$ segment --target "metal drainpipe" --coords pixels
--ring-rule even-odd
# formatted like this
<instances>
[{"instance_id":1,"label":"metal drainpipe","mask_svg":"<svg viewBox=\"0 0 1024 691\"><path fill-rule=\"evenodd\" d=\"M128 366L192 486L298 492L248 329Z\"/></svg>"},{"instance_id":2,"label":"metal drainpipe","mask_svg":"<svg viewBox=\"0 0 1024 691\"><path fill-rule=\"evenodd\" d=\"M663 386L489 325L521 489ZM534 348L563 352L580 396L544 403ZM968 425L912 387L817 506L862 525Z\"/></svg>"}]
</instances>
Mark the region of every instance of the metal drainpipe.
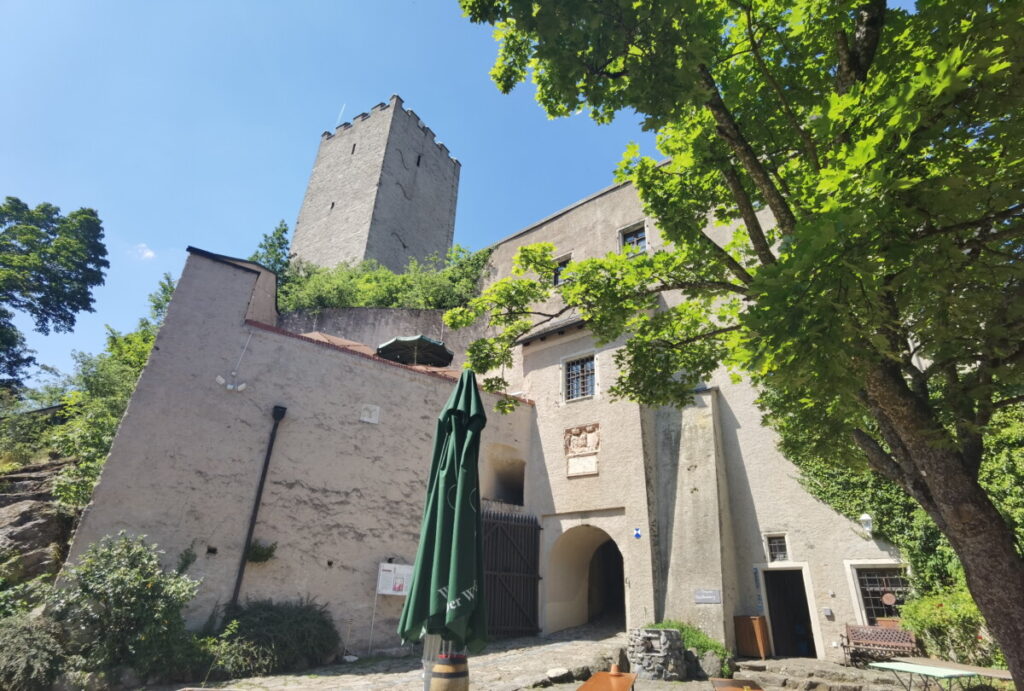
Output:
<instances>
[{"instance_id":1,"label":"metal drainpipe","mask_svg":"<svg viewBox=\"0 0 1024 691\"><path fill-rule=\"evenodd\" d=\"M261 474L248 526L247 532L239 564L237 575L228 609L232 608L237 604L254 532L270 462L274 447L279 424L286 414L286 406L274 406L272 412L273 423L262 468Z\"/></svg>"}]
</instances>

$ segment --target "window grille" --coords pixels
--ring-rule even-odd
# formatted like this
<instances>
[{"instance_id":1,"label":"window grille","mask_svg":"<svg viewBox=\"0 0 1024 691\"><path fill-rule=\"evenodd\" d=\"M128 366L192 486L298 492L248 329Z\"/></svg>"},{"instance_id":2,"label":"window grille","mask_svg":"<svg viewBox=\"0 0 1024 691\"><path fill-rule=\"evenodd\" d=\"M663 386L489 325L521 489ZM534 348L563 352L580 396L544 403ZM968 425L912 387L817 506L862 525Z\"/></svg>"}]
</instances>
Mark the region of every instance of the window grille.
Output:
<instances>
[{"instance_id":1,"label":"window grille","mask_svg":"<svg viewBox=\"0 0 1024 691\"><path fill-rule=\"evenodd\" d=\"M553 281L554 286L562 285L565 281L563 277L563 273L570 262L569 258L564 260L559 261L556 266Z\"/></svg>"},{"instance_id":2,"label":"window grille","mask_svg":"<svg viewBox=\"0 0 1024 691\"><path fill-rule=\"evenodd\" d=\"M899 617L898 607L902 605L909 589L903 568L857 569L857 577L867 622L870 625L875 625L878 618Z\"/></svg>"},{"instance_id":3,"label":"window grille","mask_svg":"<svg viewBox=\"0 0 1024 691\"><path fill-rule=\"evenodd\" d=\"M786 540L785 536L768 536L766 539L767 543L769 562L783 561L788 561L789 558Z\"/></svg>"},{"instance_id":4,"label":"window grille","mask_svg":"<svg viewBox=\"0 0 1024 691\"><path fill-rule=\"evenodd\" d=\"M567 401L594 395L595 383L594 356L565 362L565 397Z\"/></svg>"},{"instance_id":5,"label":"window grille","mask_svg":"<svg viewBox=\"0 0 1024 691\"><path fill-rule=\"evenodd\" d=\"M622 241L623 249L632 254L637 254L645 252L647 247L646 240L646 228L642 225L634 229L623 232L622 237Z\"/></svg>"}]
</instances>

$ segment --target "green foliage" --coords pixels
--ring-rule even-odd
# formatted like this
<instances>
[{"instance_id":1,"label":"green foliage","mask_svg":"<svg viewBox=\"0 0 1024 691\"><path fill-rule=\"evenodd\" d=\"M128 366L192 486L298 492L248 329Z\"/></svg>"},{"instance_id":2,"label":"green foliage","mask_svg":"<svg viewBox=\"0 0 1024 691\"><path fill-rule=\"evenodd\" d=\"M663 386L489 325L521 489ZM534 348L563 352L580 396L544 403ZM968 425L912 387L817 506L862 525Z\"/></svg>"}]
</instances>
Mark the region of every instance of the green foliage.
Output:
<instances>
[{"instance_id":1,"label":"green foliage","mask_svg":"<svg viewBox=\"0 0 1024 691\"><path fill-rule=\"evenodd\" d=\"M259 541L253 541L250 545L247 554L247 561L254 563L263 563L272 559L276 552L277 542L266 544Z\"/></svg>"},{"instance_id":2,"label":"green foliage","mask_svg":"<svg viewBox=\"0 0 1024 691\"><path fill-rule=\"evenodd\" d=\"M930 656L973 665L1005 667L1006 662L994 640L985 628L985 621L964 585L906 602L900 610L902 626L914 632Z\"/></svg>"},{"instance_id":3,"label":"green foliage","mask_svg":"<svg viewBox=\"0 0 1024 691\"><path fill-rule=\"evenodd\" d=\"M59 638L59 627L45 619L32 619L23 615L0 618L0 687L8 691L43 691L50 688L61 671L63 660L63 651Z\"/></svg>"},{"instance_id":4,"label":"green foliage","mask_svg":"<svg viewBox=\"0 0 1024 691\"><path fill-rule=\"evenodd\" d=\"M493 77L503 92L530 77L541 105L553 117L586 110L599 123L634 109L657 134L663 163L628 149L617 175L633 184L666 245L656 254L631 258L625 253L573 262L558 287L550 286L548 248L525 249L519 258L530 271L502 280L448 319L455 325L486 317L500 333L469 348L470 365L483 372L508 364L508 351L526 330L571 308L583 317L601 344L626 339L614 356L620 372L611 394L655 405L691 403L694 386L722 366L758 385L765 417L790 458L876 472L912 495L963 555L983 524L989 550L967 573L998 572L1003 589L984 591L986 616L1018 673L1024 674L1024 642L1012 639L1024 614L1017 500L1000 469L978 475L986 443L993 444L993 415L1024 401L1024 127L1024 26L1021 3L1010 0L918 3L913 14L878 1L766 0L757 4L690 0L460 0L469 19L494 25L500 49ZM947 555L937 548L930 578L940 584ZM505 386L502 376L483 380L490 391ZM929 532L921 522L909 522L905 531ZM851 489L864 476L843 479Z\"/></svg>"},{"instance_id":5,"label":"green foliage","mask_svg":"<svg viewBox=\"0 0 1024 691\"><path fill-rule=\"evenodd\" d=\"M281 311L308 310L348 307L382 307L424 309L448 309L461 306L478 293L481 275L489 257L489 249L473 253L456 245L448 254L444 261L437 259L421 263L412 258L403 273L397 274L371 260L365 261L353 267L341 265L331 270L304 264L291 269L288 281L279 286L279 303Z\"/></svg>"},{"instance_id":6,"label":"green foliage","mask_svg":"<svg viewBox=\"0 0 1024 691\"><path fill-rule=\"evenodd\" d=\"M199 644L210 660L206 677L235 678L268 675L276 668L276 661L273 648L238 638L238 622L233 620L227 626L219 636L200 639Z\"/></svg>"},{"instance_id":7,"label":"green foliage","mask_svg":"<svg viewBox=\"0 0 1024 691\"><path fill-rule=\"evenodd\" d=\"M274 230L269 233L263 235L256 252L249 257L250 261L256 262L276 273L280 281L285 279L289 268L290 256L290 250L289 229L285 221L281 220Z\"/></svg>"},{"instance_id":8,"label":"green foliage","mask_svg":"<svg viewBox=\"0 0 1024 691\"><path fill-rule=\"evenodd\" d=\"M155 292L149 296L150 316L140 320L135 331L124 334L108 327L106 349L98 355L75 353L76 368L68 383L71 389L63 398L65 422L48 434L48 442L59 454L77 459L76 463L65 469L55 481L54 494L63 506L84 507L89 500L125 410L148 358L174 289L174 284L169 274L164 274Z\"/></svg>"},{"instance_id":9,"label":"green foliage","mask_svg":"<svg viewBox=\"0 0 1024 691\"><path fill-rule=\"evenodd\" d=\"M187 638L181 611L197 590L198 582L174 571L166 571L161 567L156 546L146 544L143 537L131 537L123 532L115 536L107 536L91 546L75 565L65 570L63 587L55 591L51 599L52 616L70 633L68 651L82 658L84 668L90 671L102 671L126 664L144 675L167 674L177 662L167 651L180 650Z\"/></svg>"},{"instance_id":10,"label":"green foliage","mask_svg":"<svg viewBox=\"0 0 1024 691\"><path fill-rule=\"evenodd\" d=\"M27 613L34 607L49 598L52 591L52 576L40 576L34 579L20 583L11 584L5 579L0 576L0 619Z\"/></svg>"},{"instance_id":11,"label":"green foliage","mask_svg":"<svg viewBox=\"0 0 1024 691\"><path fill-rule=\"evenodd\" d=\"M666 620L658 623L648 625L643 628L654 629L670 629L680 631L683 649L696 649L698 658L707 652L714 652L723 662L722 674L727 677L732 676L728 662L733 656L724 644L712 638L698 628L685 622L674 620Z\"/></svg>"},{"instance_id":12,"label":"green foliage","mask_svg":"<svg viewBox=\"0 0 1024 691\"><path fill-rule=\"evenodd\" d=\"M268 652L274 659L273 672L293 671L329 662L339 650L340 637L325 607L308 600L277 602L269 600L253 600L225 611L225 618L237 622L237 640L249 642Z\"/></svg>"},{"instance_id":13,"label":"green foliage","mask_svg":"<svg viewBox=\"0 0 1024 691\"><path fill-rule=\"evenodd\" d=\"M8 196L0 208L0 387L9 388L19 386L25 369L35 361L25 346L24 338L13 322L14 313L21 312L32 318L37 331L46 335L49 331L68 332L74 328L77 312L93 311L92 289L103 283L103 272L108 266L101 222L95 210L82 208L63 217L58 207L45 203L31 209L19 199Z\"/></svg>"},{"instance_id":14,"label":"green foliage","mask_svg":"<svg viewBox=\"0 0 1024 691\"><path fill-rule=\"evenodd\" d=\"M0 389L0 474L32 462L44 460L47 456L43 437L53 423L53 418L49 415L31 413L33 408L30 402L18 397L14 392L8 389Z\"/></svg>"}]
</instances>

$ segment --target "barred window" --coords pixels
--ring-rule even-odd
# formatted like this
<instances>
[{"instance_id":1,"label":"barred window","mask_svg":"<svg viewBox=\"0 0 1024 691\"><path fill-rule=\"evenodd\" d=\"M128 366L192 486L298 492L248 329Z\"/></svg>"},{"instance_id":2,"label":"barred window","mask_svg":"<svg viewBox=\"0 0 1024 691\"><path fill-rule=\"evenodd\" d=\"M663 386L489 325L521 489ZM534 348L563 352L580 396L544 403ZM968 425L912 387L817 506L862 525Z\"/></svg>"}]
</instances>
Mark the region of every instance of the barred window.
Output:
<instances>
[{"instance_id":1,"label":"barred window","mask_svg":"<svg viewBox=\"0 0 1024 691\"><path fill-rule=\"evenodd\" d=\"M595 389L595 379L594 356L579 359L565 362L565 400L573 400L594 395Z\"/></svg>"},{"instance_id":2,"label":"barred window","mask_svg":"<svg viewBox=\"0 0 1024 691\"><path fill-rule=\"evenodd\" d=\"M878 618L898 617L898 607L902 605L909 590L904 568L881 568L857 569L856 571L866 618L868 625L875 625Z\"/></svg>"},{"instance_id":3,"label":"barred window","mask_svg":"<svg viewBox=\"0 0 1024 691\"><path fill-rule=\"evenodd\" d=\"M623 232L622 237L622 245L624 250L631 254L637 254L646 252L647 245L646 242L646 231L644 225Z\"/></svg>"},{"instance_id":4,"label":"barred window","mask_svg":"<svg viewBox=\"0 0 1024 691\"><path fill-rule=\"evenodd\" d=\"M768 552L768 557L770 562L783 561L788 561L789 558L787 545L785 536L767 536L766 540Z\"/></svg>"}]
</instances>

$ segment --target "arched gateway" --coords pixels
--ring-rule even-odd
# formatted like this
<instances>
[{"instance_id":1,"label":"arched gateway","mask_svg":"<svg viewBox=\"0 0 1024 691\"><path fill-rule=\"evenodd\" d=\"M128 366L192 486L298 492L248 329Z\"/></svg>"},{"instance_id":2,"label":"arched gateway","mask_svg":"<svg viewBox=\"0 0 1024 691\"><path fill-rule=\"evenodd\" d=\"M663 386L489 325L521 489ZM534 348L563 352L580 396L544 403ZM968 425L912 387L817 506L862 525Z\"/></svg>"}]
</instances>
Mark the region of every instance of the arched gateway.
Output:
<instances>
[{"instance_id":1,"label":"arched gateway","mask_svg":"<svg viewBox=\"0 0 1024 691\"><path fill-rule=\"evenodd\" d=\"M570 529L558 538L551 550L544 579L544 611L545 631L552 632L592 622L598 622L625 627L625 599L623 558L614 540L605 531L590 525L582 525Z\"/></svg>"}]
</instances>

